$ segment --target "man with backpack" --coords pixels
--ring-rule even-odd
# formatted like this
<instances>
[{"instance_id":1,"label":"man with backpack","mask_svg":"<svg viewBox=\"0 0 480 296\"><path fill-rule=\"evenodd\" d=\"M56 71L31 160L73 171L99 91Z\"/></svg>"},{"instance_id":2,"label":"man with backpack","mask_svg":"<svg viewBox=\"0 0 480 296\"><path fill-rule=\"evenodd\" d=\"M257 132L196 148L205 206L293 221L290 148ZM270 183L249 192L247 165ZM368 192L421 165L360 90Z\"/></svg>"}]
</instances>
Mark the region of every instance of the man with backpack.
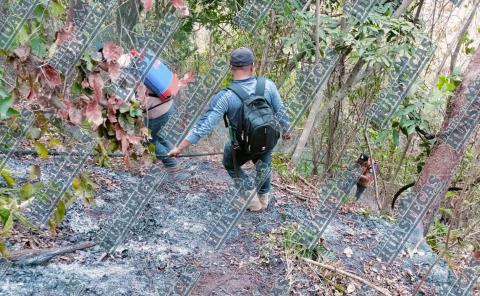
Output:
<instances>
[{"instance_id":1,"label":"man with backpack","mask_svg":"<svg viewBox=\"0 0 480 296\"><path fill-rule=\"evenodd\" d=\"M259 186L257 193L249 203L247 209L254 211L259 211L267 208L270 199L269 195L271 187L270 172L263 183L259 179L262 168L271 169L272 152L280 136L280 128L282 132L282 136L285 140L290 138L288 131L289 121L277 88L273 82L263 77L255 77L254 56L251 49L242 47L233 51L230 58L231 71L234 79L228 88L222 90L213 98L208 110L197 122L185 139L176 147L169 152L169 156L177 156L191 144L195 144L203 137L209 134L223 117L226 125L230 130L230 141L225 144L224 151L223 164L228 173L237 182L242 181L247 184L248 177L240 167L250 160L256 165L257 179ZM246 190L245 197L249 197L254 192Z\"/></svg>"}]
</instances>

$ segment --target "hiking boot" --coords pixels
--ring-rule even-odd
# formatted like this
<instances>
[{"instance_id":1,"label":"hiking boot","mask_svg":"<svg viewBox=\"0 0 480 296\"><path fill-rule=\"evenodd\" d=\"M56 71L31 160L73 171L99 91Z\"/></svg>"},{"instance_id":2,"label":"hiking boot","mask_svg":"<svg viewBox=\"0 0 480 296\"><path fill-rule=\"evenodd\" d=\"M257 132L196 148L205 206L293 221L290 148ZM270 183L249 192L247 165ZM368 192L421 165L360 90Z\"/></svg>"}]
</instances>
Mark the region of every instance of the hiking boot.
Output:
<instances>
[{"instance_id":1,"label":"hiking boot","mask_svg":"<svg viewBox=\"0 0 480 296\"><path fill-rule=\"evenodd\" d=\"M258 194L256 193L250 202L247 208L249 210L254 212L259 211L260 211L263 209L263 205L259 199Z\"/></svg>"},{"instance_id":2,"label":"hiking boot","mask_svg":"<svg viewBox=\"0 0 480 296\"><path fill-rule=\"evenodd\" d=\"M255 189L253 189L251 190L245 191L240 198L240 202L243 204L245 204L249 197L254 194L253 198L247 206L247 209L251 211L259 211L262 209L262 205L259 200L257 194L255 193Z\"/></svg>"},{"instance_id":3,"label":"hiking boot","mask_svg":"<svg viewBox=\"0 0 480 296\"><path fill-rule=\"evenodd\" d=\"M263 209L267 209L270 201L270 193L268 192L266 193L262 193L264 194L257 193L257 196L261 204L262 208Z\"/></svg>"}]
</instances>

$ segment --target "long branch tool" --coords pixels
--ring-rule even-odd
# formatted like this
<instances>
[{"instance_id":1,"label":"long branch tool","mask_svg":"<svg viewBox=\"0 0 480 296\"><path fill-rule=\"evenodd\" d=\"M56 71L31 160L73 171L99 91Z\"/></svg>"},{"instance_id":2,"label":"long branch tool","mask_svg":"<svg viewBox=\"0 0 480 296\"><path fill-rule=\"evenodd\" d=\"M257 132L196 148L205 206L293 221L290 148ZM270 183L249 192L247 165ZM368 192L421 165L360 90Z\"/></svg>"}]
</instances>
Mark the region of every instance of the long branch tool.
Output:
<instances>
[{"instance_id":1,"label":"long branch tool","mask_svg":"<svg viewBox=\"0 0 480 296\"><path fill-rule=\"evenodd\" d=\"M37 151L33 149L15 149L11 152L6 149L0 149L0 154L8 154L10 153L16 155L38 155ZM48 151L48 155L53 156L63 156L74 155L76 156L83 155L82 153L74 151L75 152L59 151ZM224 152L215 152L211 153L207 153L187 154L183 154L175 157L198 157L205 156L222 155ZM122 157L126 156L122 153L113 153L107 155L110 157ZM171 156L165 155L160 155L156 157L160 159L164 158L168 158ZM94 153L90 153L89 156L95 156L99 154Z\"/></svg>"}]
</instances>

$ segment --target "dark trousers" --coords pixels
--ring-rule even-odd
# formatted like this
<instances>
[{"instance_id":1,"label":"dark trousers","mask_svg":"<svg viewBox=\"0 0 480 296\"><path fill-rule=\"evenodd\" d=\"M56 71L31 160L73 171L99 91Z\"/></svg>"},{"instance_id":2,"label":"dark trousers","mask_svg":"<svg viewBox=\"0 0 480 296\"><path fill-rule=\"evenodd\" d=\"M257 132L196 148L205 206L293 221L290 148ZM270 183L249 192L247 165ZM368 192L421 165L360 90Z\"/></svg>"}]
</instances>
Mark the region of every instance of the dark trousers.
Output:
<instances>
[{"instance_id":1,"label":"dark trousers","mask_svg":"<svg viewBox=\"0 0 480 296\"><path fill-rule=\"evenodd\" d=\"M363 186L358 183L356 184L357 188L355 196L358 201L365 190L367 188Z\"/></svg>"},{"instance_id":2,"label":"dark trousers","mask_svg":"<svg viewBox=\"0 0 480 296\"><path fill-rule=\"evenodd\" d=\"M165 125L168 121L170 117L176 113L176 107L173 103L169 110L164 114L159 117L152 119L145 119L145 123L151 131L152 138L150 142L155 145L155 151L156 155L163 163L165 167L175 167L177 164L177 160L173 158L169 157L164 157L174 146L167 140L159 136L161 130Z\"/></svg>"},{"instance_id":3,"label":"dark trousers","mask_svg":"<svg viewBox=\"0 0 480 296\"><path fill-rule=\"evenodd\" d=\"M248 189L253 189L255 186L255 184L259 184L257 192L260 194L268 193L271 189L271 169L272 153L271 151L263 153L260 156L253 159L249 156L241 153L241 151L237 151L237 162L239 169L239 177L242 182L247 185ZM233 154L231 142L227 142L224 147L224 151L223 164L228 173L232 178L236 179L235 169L233 161ZM255 164L256 170L256 179L253 183L241 168L247 161L251 161ZM262 174L266 176L264 181L260 186ZM268 173L266 175L261 173L262 169L266 169ZM260 164L259 159L263 165L258 165Z\"/></svg>"}]
</instances>

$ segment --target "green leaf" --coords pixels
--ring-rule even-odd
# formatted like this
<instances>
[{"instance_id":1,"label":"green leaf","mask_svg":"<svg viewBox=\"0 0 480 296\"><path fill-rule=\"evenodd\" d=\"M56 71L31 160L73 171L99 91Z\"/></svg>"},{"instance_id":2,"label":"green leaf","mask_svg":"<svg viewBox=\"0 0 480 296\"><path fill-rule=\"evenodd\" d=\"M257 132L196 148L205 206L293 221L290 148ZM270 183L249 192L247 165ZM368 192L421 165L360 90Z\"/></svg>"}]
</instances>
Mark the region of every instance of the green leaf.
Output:
<instances>
[{"instance_id":1,"label":"green leaf","mask_svg":"<svg viewBox=\"0 0 480 296\"><path fill-rule=\"evenodd\" d=\"M62 4L57 1L51 1L49 6L50 12L54 17L58 17L64 14L65 10L65 9Z\"/></svg>"},{"instance_id":2,"label":"green leaf","mask_svg":"<svg viewBox=\"0 0 480 296\"><path fill-rule=\"evenodd\" d=\"M0 241L0 254L5 258L9 259L10 257L9 253L3 241L1 239Z\"/></svg>"},{"instance_id":3,"label":"green leaf","mask_svg":"<svg viewBox=\"0 0 480 296\"><path fill-rule=\"evenodd\" d=\"M37 154L39 155L41 159L48 159L48 151L44 144L41 143L37 141L36 140L34 144Z\"/></svg>"},{"instance_id":4,"label":"green leaf","mask_svg":"<svg viewBox=\"0 0 480 296\"><path fill-rule=\"evenodd\" d=\"M393 140L395 148L396 147L400 146L399 145L399 131L395 129L395 130L392 131Z\"/></svg>"},{"instance_id":5,"label":"green leaf","mask_svg":"<svg viewBox=\"0 0 480 296\"><path fill-rule=\"evenodd\" d=\"M45 57L47 54L47 50L45 42L38 36L34 36L36 37L31 38L29 42L29 45L33 54L39 57Z\"/></svg>"},{"instance_id":6,"label":"green leaf","mask_svg":"<svg viewBox=\"0 0 480 296\"><path fill-rule=\"evenodd\" d=\"M65 215L65 204L63 200L60 200L58 204L57 208L55 212L54 219L57 225L61 223Z\"/></svg>"},{"instance_id":7,"label":"green leaf","mask_svg":"<svg viewBox=\"0 0 480 296\"><path fill-rule=\"evenodd\" d=\"M81 180L77 177L75 177L72 181L72 188L76 191L78 191L80 189L81 185Z\"/></svg>"},{"instance_id":8,"label":"green leaf","mask_svg":"<svg viewBox=\"0 0 480 296\"><path fill-rule=\"evenodd\" d=\"M13 216L11 212L7 220L4 224L2 232L2 236L4 237L8 237L10 233L12 228L13 228Z\"/></svg>"},{"instance_id":9,"label":"green leaf","mask_svg":"<svg viewBox=\"0 0 480 296\"><path fill-rule=\"evenodd\" d=\"M29 167L29 176L28 178L30 181L40 179L41 175L41 171L40 166L36 165L33 165Z\"/></svg>"},{"instance_id":10,"label":"green leaf","mask_svg":"<svg viewBox=\"0 0 480 296\"><path fill-rule=\"evenodd\" d=\"M8 218L10 214L10 210L6 208L0 208L0 218L3 226L3 224L5 224L8 219Z\"/></svg>"},{"instance_id":11,"label":"green leaf","mask_svg":"<svg viewBox=\"0 0 480 296\"><path fill-rule=\"evenodd\" d=\"M8 95L8 93L6 92L4 88L0 88L0 98L3 99L7 97Z\"/></svg>"},{"instance_id":12,"label":"green leaf","mask_svg":"<svg viewBox=\"0 0 480 296\"><path fill-rule=\"evenodd\" d=\"M408 135L412 134L415 130L416 125L413 124L413 125L408 126L407 129L407 135Z\"/></svg>"},{"instance_id":13,"label":"green leaf","mask_svg":"<svg viewBox=\"0 0 480 296\"><path fill-rule=\"evenodd\" d=\"M25 217L19 213L18 212L14 212L13 214L15 219L21 224L26 227L32 230L37 230L38 228L33 224Z\"/></svg>"},{"instance_id":14,"label":"green leaf","mask_svg":"<svg viewBox=\"0 0 480 296\"><path fill-rule=\"evenodd\" d=\"M120 110L119 108L120 113L125 113L130 111L130 106L127 104L123 104L120 108Z\"/></svg>"},{"instance_id":15,"label":"green leaf","mask_svg":"<svg viewBox=\"0 0 480 296\"><path fill-rule=\"evenodd\" d=\"M9 172L5 170L2 170L1 174L3 178L9 187L12 188L16 185L15 179L11 176Z\"/></svg>"},{"instance_id":16,"label":"green leaf","mask_svg":"<svg viewBox=\"0 0 480 296\"><path fill-rule=\"evenodd\" d=\"M8 96L5 98L0 100L0 120L6 119L9 117L8 114L9 109L11 109L11 107L13 104L14 99L10 96Z\"/></svg>"},{"instance_id":17,"label":"green leaf","mask_svg":"<svg viewBox=\"0 0 480 296\"><path fill-rule=\"evenodd\" d=\"M28 199L34 194L35 190L32 184L30 183L26 183L19 189L18 194L21 199L26 200Z\"/></svg>"}]
</instances>

